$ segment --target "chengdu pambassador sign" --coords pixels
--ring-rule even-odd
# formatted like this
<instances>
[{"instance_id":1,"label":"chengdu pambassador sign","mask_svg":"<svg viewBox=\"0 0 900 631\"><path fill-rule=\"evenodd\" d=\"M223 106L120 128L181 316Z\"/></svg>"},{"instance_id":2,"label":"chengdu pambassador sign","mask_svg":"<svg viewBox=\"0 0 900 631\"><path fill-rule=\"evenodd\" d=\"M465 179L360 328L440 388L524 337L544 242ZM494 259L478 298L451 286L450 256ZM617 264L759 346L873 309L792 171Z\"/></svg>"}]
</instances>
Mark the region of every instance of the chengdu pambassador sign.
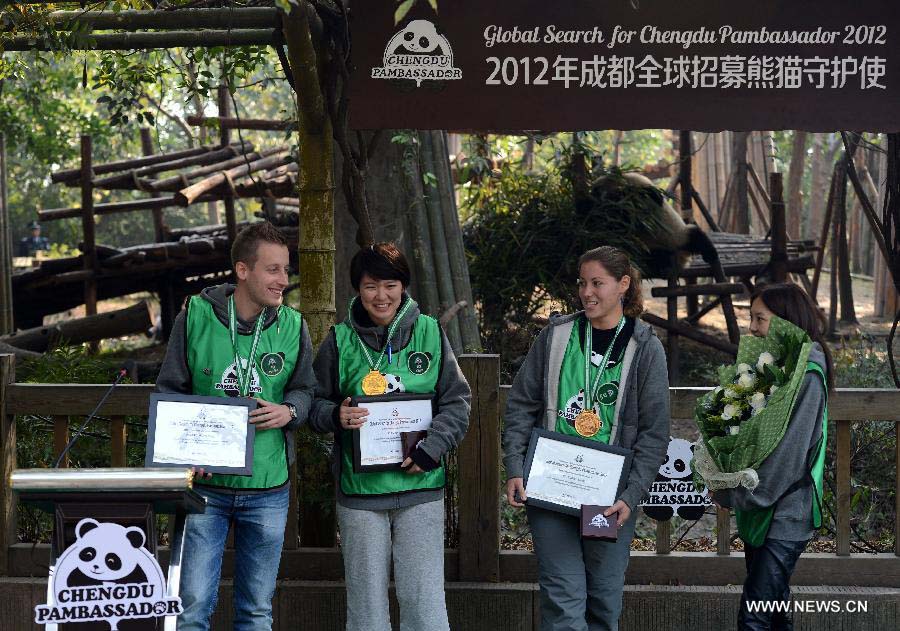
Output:
<instances>
[{"instance_id":1,"label":"chengdu pambassador sign","mask_svg":"<svg viewBox=\"0 0 900 631\"><path fill-rule=\"evenodd\" d=\"M613 1L590 0L479 2L472 0L438 0L436 13L425 0L419 0L398 24L394 22L394 2L358 2L353 9L354 70L351 81L351 125L355 128L396 128L496 130L540 129L544 130L674 128L712 131L724 129L771 129L900 131L900 11L895 0L820 0L814 3L762 0L750 3L697 0L675 4L669 0Z\"/></svg>"}]
</instances>

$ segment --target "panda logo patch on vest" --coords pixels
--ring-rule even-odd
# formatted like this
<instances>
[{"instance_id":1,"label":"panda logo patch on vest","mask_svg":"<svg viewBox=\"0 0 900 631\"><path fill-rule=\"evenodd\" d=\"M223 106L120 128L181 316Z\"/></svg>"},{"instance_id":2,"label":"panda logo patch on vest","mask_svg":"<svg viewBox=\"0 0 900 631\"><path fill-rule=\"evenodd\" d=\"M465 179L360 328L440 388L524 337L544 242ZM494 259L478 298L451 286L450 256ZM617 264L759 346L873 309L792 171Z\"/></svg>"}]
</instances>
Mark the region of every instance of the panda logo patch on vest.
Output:
<instances>
[{"instance_id":1,"label":"panda logo patch on vest","mask_svg":"<svg viewBox=\"0 0 900 631\"><path fill-rule=\"evenodd\" d=\"M219 381L214 386L215 389L224 391L230 397L239 397L239 393L237 375L233 361L223 372ZM251 396L262 392L259 375L255 365L250 365L251 377L248 396ZM246 369L248 365L248 361L241 357L242 366Z\"/></svg>"},{"instance_id":2,"label":"panda logo patch on vest","mask_svg":"<svg viewBox=\"0 0 900 631\"><path fill-rule=\"evenodd\" d=\"M584 389L580 389L578 393L569 398L566 403L564 409L558 411L558 417L563 418L574 427L575 419L584 409L585 404L584 395ZM599 411L595 406L595 411L599 415ZM601 418L601 429L603 426L603 422Z\"/></svg>"},{"instance_id":3,"label":"panda logo patch on vest","mask_svg":"<svg viewBox=\"0 0 900 631\"><path fill-rule=\"evenodd\" d=\"M439 33L435 24L427 20L417 19L409 22L389 40L383 55L383 66L371 68L371 78L378 79L397 80L410 83L414 81L416 87L421 87L423 81L428 81L438 85L448 80L457 80L462 78L461 70L453 66L453 51L446 37Z\"/></svg>"},{"instance_id":4,"label":"panda logo patch on vest","mask_svg":"<svg viewBox=\"0 0 900 631\"><path fill-rule=\"evenodd\" d=\"M427 372L430 367L431 359L431 354L424 352L413 352L408 355L407 366L409 371L414 374L421 375Z\"/></svg>"},{"instance_id":5,"label":"panda logo patch on vest","mask_svg":"<svg viewBox=\"0 0 900 631\"><path fill-rule=\"evenodd\" d=\"M383 373L387 383L386 387L385 394L398 393L406 392L406 389L402 381L400 376L388 373Z\"/></svg>"},{"instance_id":6,"label":"panda logo patch on vest","mask_svg":"<svg viewBox=\"0 0 900 631\"><path fill-rule=\"evenodd\" d=\"M617 399L619 390L617 381L601 385L597 393L597 402L603 405L614 405Z\"/></svg>"},{"instance_id":7,"label":"panda logo patch on vest","mask_svg":"<svg viewBox=\"0 0 900 631\"><path fill-rule=\"evenodd\" d=\"M269 377L274 377L280 374L284 368L284 352L279 352L277 353L267 353L262 356L260 360L260 366L264 374Z\"/></svg>"},{"instance_id":8,"label":"panda logo patch on vest","mask_svg":"<svg viewBox=\"0 0 900 631\"><path fill-rule=\"evenodd\" d=\"M145 534L141 529L112 523L102 523L90 518L79 520L75 528L76 540L60 556L50 571L50 587L47 604L35 606L35 622L40 625L73 623L106 622L112 631L118 630L121 620L180 615L182 611L180 598L167 596L165 577L157 561L145 547Z\"/></svg>"}]
</instances>

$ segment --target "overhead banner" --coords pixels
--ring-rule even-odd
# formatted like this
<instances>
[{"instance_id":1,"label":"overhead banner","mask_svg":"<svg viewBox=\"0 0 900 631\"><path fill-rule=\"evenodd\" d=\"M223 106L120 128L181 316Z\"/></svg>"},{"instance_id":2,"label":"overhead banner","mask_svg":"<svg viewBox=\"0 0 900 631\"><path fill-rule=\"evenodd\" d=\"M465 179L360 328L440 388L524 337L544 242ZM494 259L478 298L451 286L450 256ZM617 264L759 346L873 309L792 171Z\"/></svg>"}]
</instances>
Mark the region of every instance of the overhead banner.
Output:
<instances>
[{"instance_id":1,"label":"overhead banner","mask_svg":"<svg viewBox=\"0 0 900 631\"><path fill-rule=\"evenodd\" d=\"M814 2L759 0L748 2L645 0L506 0L437 0L437 12L428 0L420 0L395 24L396 1L353 2L350 124L355 129L402 128L486 131L671 128L704 131L762 129L900 131L900 11L895 0L818 0Z\"/></svg>"}]
</instances>

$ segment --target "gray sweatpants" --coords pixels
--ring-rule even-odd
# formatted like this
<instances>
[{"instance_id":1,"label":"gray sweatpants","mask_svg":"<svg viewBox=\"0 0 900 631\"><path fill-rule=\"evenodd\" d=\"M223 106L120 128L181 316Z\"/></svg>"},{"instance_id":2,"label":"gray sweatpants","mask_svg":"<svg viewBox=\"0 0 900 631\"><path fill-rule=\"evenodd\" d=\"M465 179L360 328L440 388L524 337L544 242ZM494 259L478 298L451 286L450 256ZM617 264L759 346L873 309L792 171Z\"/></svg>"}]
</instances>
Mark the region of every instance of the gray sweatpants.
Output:
<instances>
[{"instance_id":1,"label":"gray sweatpants","mask_svg":"<svg viewBox=\"0 0 900 631\"><path fill-rule=\"evenodd\" d=\"M538 559L541 612L541 631L616 631L622 607L624 576L629 560L630 544L634 534L636 510L619 530L617 542L580 538L580 518L534 507L527 507L528 518Z\"/></svg>"},{"instance_id":2,"label":"gray sweatpants","mask_svg":"<svg viewBox=\"0 0 900 631\"><path fill-rule=\"evenodd\" d=\"M449 631L444 591L444 502L439 500L399 509L375 511L351 509L337 504L337 514L340 530L347 591L347 631L391 631L388 594L391 560L393 555L395 588L400 610L400 631Z\"/></svg>"}]
</instances>

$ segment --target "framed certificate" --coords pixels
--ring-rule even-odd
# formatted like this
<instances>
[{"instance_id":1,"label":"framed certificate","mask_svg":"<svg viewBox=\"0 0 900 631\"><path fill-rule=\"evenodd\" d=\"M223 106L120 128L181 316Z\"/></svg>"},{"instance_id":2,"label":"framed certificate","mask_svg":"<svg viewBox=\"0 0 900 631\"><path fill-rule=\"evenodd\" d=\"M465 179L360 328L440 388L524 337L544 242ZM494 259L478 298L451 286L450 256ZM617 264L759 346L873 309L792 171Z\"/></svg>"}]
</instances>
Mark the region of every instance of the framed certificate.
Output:
<instances>
[{"instance_id":1,"label":"framed certificate","mask_svg":"<svg viewBox=\"0 0 900 631\"><path fill-rule=\"evenodd\" d=\"M581 515L581 505L612 506L624 488L632 457L632 450L542 429L533 429L525 461L524 480L527 498L526 504L577 516Z\"/></svg>"},{"instance_id":2,"label":"framed certificate","mask_svg":"<svg viewBox=\"0 0 900 631\"><path fill-rule=\"evenodd\" d=\"M378 471L398 470L404 459L401 433L408 432L424 431L430 428L433 416L433 394L396 394L392 395L364 396L353 398L350 406L366 408L369 412L366 422L357 430L352 430L353 442L353 461L354 471L358 473Z\"/></svg>"},{"instance_id":3,"label":"framed certificate","mask_svg":"<svg viewBox=\"0 0 900 631\"><path fill-rule=\"evenodd\" d=\"M257 407L257 402L248 398L215 397L173 394L151 394L150 401L145 467L202 467L206 472L248 476L252 475L253 451L255 426L249 422L249 413Z\"/></svg>"}]
</instances>

